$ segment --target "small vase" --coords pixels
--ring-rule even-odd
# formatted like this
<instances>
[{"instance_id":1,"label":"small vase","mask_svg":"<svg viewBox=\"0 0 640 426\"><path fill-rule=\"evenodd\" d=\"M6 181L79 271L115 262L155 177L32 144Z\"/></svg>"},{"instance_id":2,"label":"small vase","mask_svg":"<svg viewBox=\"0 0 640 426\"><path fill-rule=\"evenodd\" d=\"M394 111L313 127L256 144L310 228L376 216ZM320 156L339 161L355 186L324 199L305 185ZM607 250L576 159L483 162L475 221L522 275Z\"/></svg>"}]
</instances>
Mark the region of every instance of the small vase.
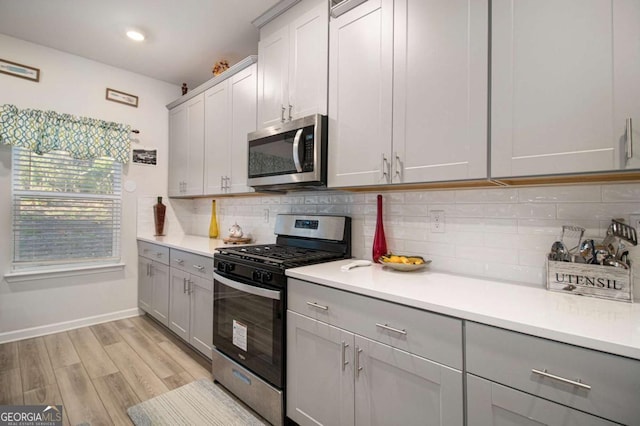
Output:
<instances>
[{"instance_id":1,"label":"small vase","mask_svg":"<svg viewBox=\"0 0 640 426\"><path fill-rule=\"evenodd\" d=\"M383 220L382 215L382 195L377 195L377 218L372 251L372 257L374 262L380 263L380 257L387 254L387 249L386 240L384 232Z\"/></svg>"},{"instance_id":2,"label":"small vase","mask_svg":"<svg viewBox=\"0 0 640 426\"><path fill-rule=\"evenodd\" d=\"M209 230L209 237L212 238L217 238L219 233L216 215L216 201L212 199L212 208L210 225Z\"/></svg>"},{"instance_id":3,"label":"small vase","mask_svg":"<svg viewBox=\"0 0 640 426\"><path fill-rule=\"evenodd\" d=\"M164 227L166 210L166 206L162 202L162 197L157 197L157 203L153 206L155 229L155 235L160 236L164 235Z\"/></svg>"}]
</instances>

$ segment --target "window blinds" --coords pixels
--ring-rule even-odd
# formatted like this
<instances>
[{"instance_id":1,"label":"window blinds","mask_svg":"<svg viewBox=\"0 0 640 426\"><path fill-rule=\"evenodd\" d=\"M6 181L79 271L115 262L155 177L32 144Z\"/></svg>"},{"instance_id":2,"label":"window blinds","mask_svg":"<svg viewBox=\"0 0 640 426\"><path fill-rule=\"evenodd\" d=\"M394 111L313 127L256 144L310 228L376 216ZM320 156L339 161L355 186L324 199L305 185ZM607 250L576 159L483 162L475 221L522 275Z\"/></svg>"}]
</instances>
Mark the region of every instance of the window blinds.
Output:
<instances>
[{"instance_id":1,"label":"window blinds","mask_svg":"<svg viewBox=\"0 0 640 426\"><path fill-rule=\"evenodd\" d=\"M122 165L110 158L100 158L85 160L73 159L66 152L54 151L40 156L25 148L13 147L12 153L13 211L13 226L14 270L61 265L74 265L92 263L114 263L120 260L121 200L121 185Z\"/></svg>"}]
</instances>

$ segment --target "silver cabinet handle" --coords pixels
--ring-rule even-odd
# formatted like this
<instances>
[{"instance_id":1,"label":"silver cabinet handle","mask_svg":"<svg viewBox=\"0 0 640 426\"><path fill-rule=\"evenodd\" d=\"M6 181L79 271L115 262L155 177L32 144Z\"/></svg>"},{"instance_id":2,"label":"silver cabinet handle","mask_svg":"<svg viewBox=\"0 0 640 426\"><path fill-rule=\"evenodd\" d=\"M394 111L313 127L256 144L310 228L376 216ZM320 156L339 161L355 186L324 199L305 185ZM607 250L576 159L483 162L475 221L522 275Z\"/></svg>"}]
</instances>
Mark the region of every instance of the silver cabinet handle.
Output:
<instances>
[{"instance_id":1,"label":"silver cabinet handle","mask_svg":"<svg viewBox=\"0 0 640 426\"><path fill-rule=\"evenodd\" d=\"M388 161L385 154L383 152L382 157L382 175L381 179L382 179L388 182L389 180L388 165Z\"/></svg>"},{"instance_id":2,"label":"silver cabinet handle","mask_svg":"<svg viewBox=\"0 0 640 426\"><path fill-rule=\"evenodd\" d=\"M220 187L221 191L224 190L224 178L221 174L220 179Z\"/></svg>"},{"instance_id":3,"label":"silver cabinet handle","mask_svg":"<svg viewBox=\"0 0 640 426\"><path fill-rule=\"evenodd\" d=\"M199 271L203 271L205 268L204 266L198 265L193 265L193 269L194 268Z\"/></svg>"},{"instance_id":4,"label":"silver cabinet handle","mask_svg":"<svg viewBox=\"0 0 640 426\"><path fill-rule=\"evenodd\" d=\"M150 268L151 264L148 263L146 266L147 266L146 270L147 268L146 275L149 276L150 276Z\"/></svg>"},{"instance_id":5,"label":"silver cabinet handle","mask_svg":"<svg viewBox=\"0 0 640 426\"><path fill-rule=\"evenodd\" d=\"M156 257L158 258L162 257L162 253L158 252L157 254L156 252Z\"/></svg>"},{"instance_id":6,"label":"silver cabinet handle","mask_svg":"<svg viewBox=\"0 0 640 426\"><path fill-rule=\"evenodd\" d=\"M186 286L187 284L187 279L185 278L183 278L183 293L186 294L187 290Z\"/></svg>"},{"instance_id":7,"label":"silver cabinet handle","mask_svg":"<svg viewBox=\"0 0 640 426\"><path fill-rule=\"evenodd\" d=\"M356 348L355 359L355 366L356 378L358 378L360 373L363 369L364 368L360 366L360 354L362 351L363 350L356 345L355 350Z\"/></svg>"},{"instance_id":8,"label":"silver cabinet handle","mask_svg":"<svg viewBox=\"0 0 640 426\"><path fill-rule=\"evenodd\" d=\"M633 156L633 142L632 123L632 119L627 117L626 122L626 138L627 146L626 144L627 149L626 156L627 154L627 159L631 159Z\"/></svg>"},{"instance_id":9,"label":"silver cabinet handle","mask_svg":"<svg viewBox=\"0 0 640 426\"><path fill-rule=\"evenodd\" d=\"M230 178L227 176L225 176L224 179L225 185L224 183L224 188L227 192L230 188L230 186L229 184Z\"/></svg>"},{"instance_id":10,"label":"silver cabinet handle","mask_svg":"<svg viewBox=\"0 0 640 426\"><path fill-rule=\"evenodd\" d=\"M323 310L325 310L325 311L329 309L328 306L324 306L316 303L307 301L307 305Z\"/></svg>"},{"instance_id":11,"label":"silver cabinet handle","mask_svg":"<svg viewBox=\"0 0 640 426\"><path fill-rule=\"evenodd\" d=\"M290 122L292 119L292 110L293 106L290 104L289 103L288 110L288 118Z\"/></svg>"},{"instance_id":12,"label":"silver cabinet handle","mask_svg":"<svg viewBox=\"0 0 640 426\"><path fill-rule=\"evenodd\" d=\"M568 384L588 390L590 390L591 386L581 382L580 380L573 380L564 378L547 372L547 368L541 371L536 369L531 369L532 373L548 378L564 383Z\"/></svg>"},{"instance_id":13,"label":"silver cabinet handle","mask_svg":"<svg viewBox=\"0 0 640 426\"><path fill-rule=\"evenodd\" d=\"M175 262L179 264L183 264L184 262L184 260L182 259L177 258L173 260L175 261Z\"/></svg>"},{"instance_id":14,"label":"silver cabinet handle","mask_svg":"<svg viewBox=\"0 0 640 426\"><path fill-rule=\"evenodd\" d=\"M387 324L384 324L376 323L376 326L384 329L390 331L403 335L407 335L407 331L404 329L399 329L392 327Z\"/></svg>"},{"instance_id":15,"label":"silver cabinet handle","mask_svg":"<svg viewBox=\"0 0 640 426\"><path fill-rule=\"evenodd\" d=\"M302 168L299 155L299 148L300 140L302 135L303 129L298 129L298 130L295 135L293 143L292 150L294 164L298 173L300 173L303 171Z\"/></svg>"},{"instance_id":16,"label":"silver cabinet handle","mask_svg":"<svg viewBox=\"0 0 640 426\"><path fill-rule=\"evenodd\" d=\"M282 106L281 104L281 122L285 122L284 114L286 109L283 104Z\"/></svg>"},{"instance_id":17,"label":"silver cabinet handle","mask_svg":"<svg viewBox=\"0 0 640 426\"><path fill-rule=\"evenodd\" d=\"M149 275L150 277L153 276L153 264L149 264Z\"/></svg>"},{"instance_id":18,"label":"silver cabinet handle","mask_svg":"<svg viewBox=\"0 0 640 426\"><path fill-rule=\"evenodd\" d=\"M349 345L342 341L341 344L341 359L342 371L345 371L346 365L350 364L349 363L346 359L346 349Z\"/></svg>"},{"instance_id":19,"label":"silver cabinet handle","mask_svg":"<svg viewBox=\"0 0 640 426\"><path fill-rule=\"evenodd\" d=\"M394 175L401 179L402 163L398 154L396 153L398 152L394 152L395 162L395 173Z\"/></svg>"},{"instance_id":20,"label":"silver cabinet handle","mask_svg":"<svg viewBox=\"0 0 640 426\"><path fill-rule=\"evenodd\" d=\"M193 281L189 280L187 280L188 286L187 290L187 294L192 294L193 290Z\"/></svg>"}]
</instances>

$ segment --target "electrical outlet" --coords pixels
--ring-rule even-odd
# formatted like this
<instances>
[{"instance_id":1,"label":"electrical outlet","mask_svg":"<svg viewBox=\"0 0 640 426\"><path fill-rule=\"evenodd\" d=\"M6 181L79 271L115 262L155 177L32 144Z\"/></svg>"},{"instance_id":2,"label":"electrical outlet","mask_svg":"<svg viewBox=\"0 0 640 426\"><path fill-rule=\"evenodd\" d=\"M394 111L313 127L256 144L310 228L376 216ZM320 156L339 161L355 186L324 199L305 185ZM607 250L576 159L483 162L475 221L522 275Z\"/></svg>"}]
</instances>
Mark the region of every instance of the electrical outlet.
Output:
<instances>
[{"instance_id":1,"label":"electrical outlet","mask_svg":"<svg viewBox=\"0 0 640 426\"><path fill-rule=\"evenodd\" d=\"M269 223L269 209L265 208L263 213L264 223Z\"/></svg>"},{"instance_id":2,"label":"electrical outlet","mask_svg":"<svg viewBox=\"0 0 640 426\"><path fill-rule=\"evenodd\" d=\"M445 212L441 210L435 210L430 212L430 229L432 233L445 233Z\"/></svg>"}]
</instances>

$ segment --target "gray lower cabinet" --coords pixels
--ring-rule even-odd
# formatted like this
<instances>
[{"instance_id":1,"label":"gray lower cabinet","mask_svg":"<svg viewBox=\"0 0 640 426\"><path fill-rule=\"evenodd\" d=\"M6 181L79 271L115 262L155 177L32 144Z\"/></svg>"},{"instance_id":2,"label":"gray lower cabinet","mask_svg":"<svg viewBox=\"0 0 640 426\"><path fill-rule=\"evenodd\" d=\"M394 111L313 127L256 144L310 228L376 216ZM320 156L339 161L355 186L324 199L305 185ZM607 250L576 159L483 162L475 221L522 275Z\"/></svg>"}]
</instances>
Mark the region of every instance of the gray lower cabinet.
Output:
<instances>
[{"instance_id":1,"label":"gray lower cabinet","mask_svg":"<svg viewBox=\"0 0 640 426\"><path fill-rule=\"evenodd\" d=\"M391 345L394 341L411 348L416 335L420 341L424 336L416 331L429 333L434 323L439 324L439 318L431 318L425 311L423 321L396 329L393 325L402 323L405 318L404 307L296 280L289 280L289 309L287 313L287 416L301 425L387 425L391 424L414 425L463 425L463 383L461 371ZM379 321L378 332L372 331L367 338L358 332L369 333L367 323ZM373 318L365 307L379 303ZM460 322L452 322L451 326L460 336ZM452 362L457 361L460 349L451 356ZM422 349L426 346L416 340L415 347Z\"/></svg>"},{"instance_id":2,"label":"gray lower cabinet","mask_svg":"<svg viewBox=\"0 0 640 426\"><path fill-rule=\"evenodd\" d=\"M167 265L169 256L169 252L168 248L147 243L139 242L138 273L138 304L139 308L151 315L161 323L168 326L169 310L169 266Z\"/></svg>"},{"instance_id":3,"label":"gray lower cabinet","mask_svg":"<svg viewBox=\"0 0 640 426\"><path fill-rule=\"evenodd\" d=\"M603 419L627 425L640 425L640 361L494 327L467 321L466 326L466 370L468 374L468 412L469 425L501 425L506 424L529 425L529 417L543 424L558 425L607 424ZM480 377L489 382L473 391L471 377ZM483 422L488 410L492 410L495 422ZM478 389L490 389L490 400L486 396L480 397ZM512 420L503 422L496 415Z\"/></svg>"},{"instance_id":4,"label":"gray lower cabinet","mask_svg":"<svg viewBox=\"0 0 640 426\"><path fill-rule=\"evenodd\" d=\"M600 426L617 424L553 402L471 375L467 373L467 408L468 426L525 426L532 425L577 426Z\"/></svg>"},{"instance_id":5,"label":"gray lower cabinet","mask_svg":"<svg viewBox=\"0 0 640 426\"><path fill-rule=\"evenodd\" d=\"M171 261L170 276L170 285L169 328L179 336L209 358L211 358L213 327L213 258L202 256L179 250L171 249L170 254Z\"/></svg>"}]
</instances>

